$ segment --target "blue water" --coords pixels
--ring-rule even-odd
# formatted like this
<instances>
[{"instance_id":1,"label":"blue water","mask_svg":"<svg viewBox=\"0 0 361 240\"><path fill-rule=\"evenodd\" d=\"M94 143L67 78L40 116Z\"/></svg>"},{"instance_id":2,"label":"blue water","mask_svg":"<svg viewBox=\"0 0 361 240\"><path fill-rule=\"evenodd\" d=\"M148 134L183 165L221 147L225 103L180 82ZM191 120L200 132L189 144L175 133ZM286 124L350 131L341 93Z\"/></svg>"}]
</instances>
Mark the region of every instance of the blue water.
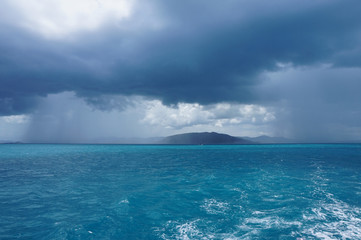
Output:
<instances>
[{"instance_id":1,"label":"blue water","mask_svg":"<svg viewBox=\"0 0 361 240\"><path fill-rule=\"evenodd\" d=\"M329 145L251 145L231 146L147 146L125 145L0 145L0 239L361 239L361 145L353 144Z\"/></svg>"}]
</instances>

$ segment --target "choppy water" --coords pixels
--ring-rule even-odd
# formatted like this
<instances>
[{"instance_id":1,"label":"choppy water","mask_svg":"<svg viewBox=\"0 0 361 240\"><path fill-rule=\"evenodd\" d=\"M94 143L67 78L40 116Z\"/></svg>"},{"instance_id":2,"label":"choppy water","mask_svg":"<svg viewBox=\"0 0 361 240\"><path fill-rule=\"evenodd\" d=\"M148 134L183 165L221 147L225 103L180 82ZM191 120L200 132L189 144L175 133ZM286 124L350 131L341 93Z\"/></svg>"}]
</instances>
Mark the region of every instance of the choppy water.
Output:
<instances>
[{"instance_id":1,"label":"choppy water","mask_svg":"<svg viewBox=\"0 0 361 240\"><path fill-rule=\"evenodd\" d=\"M361 144L344 145L265 145L243 146L143 146L121 145L0 145L0 239L361 239Z\"/></svg>"}]
</instances>

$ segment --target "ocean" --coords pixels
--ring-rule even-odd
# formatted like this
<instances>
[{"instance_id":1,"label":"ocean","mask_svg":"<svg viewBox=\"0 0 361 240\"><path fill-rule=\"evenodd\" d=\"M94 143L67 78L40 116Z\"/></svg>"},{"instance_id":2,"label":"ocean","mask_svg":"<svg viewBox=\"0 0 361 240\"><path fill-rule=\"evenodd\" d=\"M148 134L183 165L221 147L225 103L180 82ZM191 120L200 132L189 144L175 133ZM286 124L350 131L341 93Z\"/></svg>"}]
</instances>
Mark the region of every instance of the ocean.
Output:
<instances>
[{"instance_id":1,"label":"ocean","mask_svg":"<svg viewBox=\"0 0 361 240\"><path fill-rule=\"evenodd\" d=\"M215 145L211 146L169 145L90 145L4 144L0 147L0 239L226 239L361 239L361 144L306 144L284 145Z\"/></svg>"}]
</instances>

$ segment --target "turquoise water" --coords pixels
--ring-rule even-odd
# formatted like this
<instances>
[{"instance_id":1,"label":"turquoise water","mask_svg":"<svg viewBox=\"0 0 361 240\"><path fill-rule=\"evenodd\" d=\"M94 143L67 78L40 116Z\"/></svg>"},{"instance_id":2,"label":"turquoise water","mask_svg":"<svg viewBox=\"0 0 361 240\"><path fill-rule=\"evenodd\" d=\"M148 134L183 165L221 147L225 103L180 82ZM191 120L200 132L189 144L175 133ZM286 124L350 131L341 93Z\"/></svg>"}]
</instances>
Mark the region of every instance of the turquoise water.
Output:
<instances>
[{"instance_id":1,"label":"turquoise water","mask_svg":"<svg viewBox=\"0 0 361 240\"><path fill-rule=\"evenodd\" d=\"M125 145L0 145L0 239L361 239L361 145L353 144L329 145L273 145L209 146L147 146Z\"/></svg>"}]
</instances>

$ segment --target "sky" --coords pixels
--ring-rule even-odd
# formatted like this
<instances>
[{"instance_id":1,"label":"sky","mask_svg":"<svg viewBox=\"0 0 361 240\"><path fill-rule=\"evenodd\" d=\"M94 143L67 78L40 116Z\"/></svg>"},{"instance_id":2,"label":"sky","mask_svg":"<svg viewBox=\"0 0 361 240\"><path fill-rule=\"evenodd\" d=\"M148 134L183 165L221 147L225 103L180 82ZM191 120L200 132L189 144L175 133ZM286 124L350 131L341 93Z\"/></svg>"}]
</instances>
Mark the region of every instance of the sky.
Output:
<instances>
[{"instance_id":1,"label":"sky","mask_svg":"<svg viewBox=\"0 0 361 240\"><path fill-rule=\"evenodd\" d=\"M352 141L361 139L361 2L357 0L272 0L227 0L221 1L191 0L175 1L155 0L149 1L131 0L2 0L0 7L0 140L32 142L96 142L111 138L156 137L188 132L216 131L236 136L257 136L261 135L278 136L312 142L317 141Z\"/></svg>"}]
</instances>

